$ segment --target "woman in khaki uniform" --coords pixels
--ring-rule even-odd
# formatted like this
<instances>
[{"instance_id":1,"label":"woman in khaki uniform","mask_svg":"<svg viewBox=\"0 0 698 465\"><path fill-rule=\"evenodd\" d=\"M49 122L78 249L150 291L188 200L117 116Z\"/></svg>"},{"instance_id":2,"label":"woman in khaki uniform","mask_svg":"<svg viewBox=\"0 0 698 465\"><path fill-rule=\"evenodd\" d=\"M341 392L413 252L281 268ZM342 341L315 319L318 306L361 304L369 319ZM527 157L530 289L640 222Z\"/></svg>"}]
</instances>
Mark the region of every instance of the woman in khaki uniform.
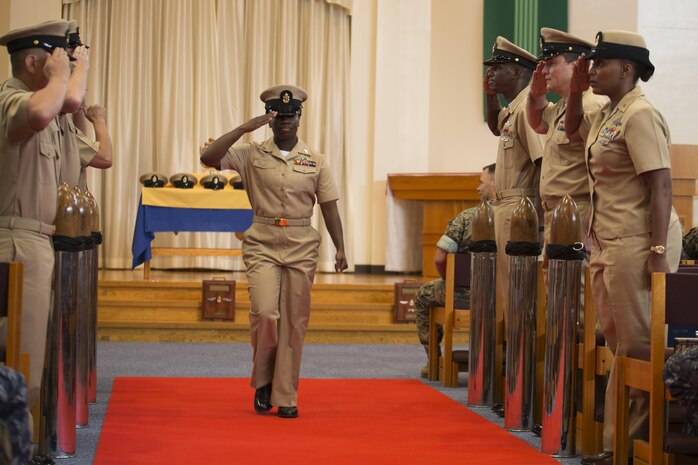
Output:
<instances>
[{"instance_id":1,"label":"woman in khaki uniform","mask_svg":"<svg viewBox=\"0 0 698 465\"><path fill-rule=\"evenodd\" d=\"M253 119L214 141L204 149L201 158L203 164L221 169L234 169L240 174L254 212L254 223L245 233L243 241L243 258L246 265L251 303L250 328L254 357L251 384L255 389L254 408L259 413L268 412L274 405L278 406L278 416L285 418L298 417L297 397L302 349L310 313L310 292L318 261L320 234L309 224L316 198L320 205L325 223L336 248L335 271L340 272L347 268L344 250L342 226L337 207L338 194L330 174L326 157L311 150L297 135L303 100L307 98L306 91L294 86L284 85L268 88L259 97L265 104L266 114ZM243 134L253 131L269 123L275 136L260 144L252 143L232 147Z\"/></svg>"},{"instance_id":2,"label":"woman in khaki uniform","mask_svg":"<svg viewBox=\"0 0 698 465\"><path fill-rule=\"evenodd\" d=\"M639 34L622 31L598 32L597 41L589 56L593 61L590 70L586 59L576 61L571 82L565 124L568 137L580 135L586 138L587 165L591 181L591 284L601 329L612 352L622 355L636 345L649 344L650 294L651 272L669 272L678 269L681 245L681 231L677 216L671 205L671 179L668 149L670 143L669 130L663 117L645 97L637 83L638 77L647 82L654 71L644 39ZM614 365L611 372L605 398L603 454L585 459L582 463L613 464L613 442L616 386ZM648 416L648 397L638 396L631 401L629 422L631 440L643 434ZM585 113L582 106L582 94L590 85L594 93L608 96L611 101L599 110Z\"/></svg>"}]
</instances>

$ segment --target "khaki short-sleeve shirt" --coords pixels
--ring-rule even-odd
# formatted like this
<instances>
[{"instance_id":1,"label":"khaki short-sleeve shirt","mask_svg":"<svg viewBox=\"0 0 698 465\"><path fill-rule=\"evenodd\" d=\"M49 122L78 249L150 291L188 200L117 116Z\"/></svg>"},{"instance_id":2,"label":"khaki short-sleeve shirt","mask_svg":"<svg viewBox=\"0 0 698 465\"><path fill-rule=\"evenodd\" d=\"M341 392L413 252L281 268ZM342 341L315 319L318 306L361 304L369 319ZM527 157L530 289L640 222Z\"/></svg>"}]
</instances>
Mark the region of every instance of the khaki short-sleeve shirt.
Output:
<instances>
[{"instance_id":1,"label":"khaki short-sleeve shirt","mask_svg":"<svg viewBox=\"0 0 698 465\"><path fill-rule=\"evenodd\" d=\"M251 205L255 215L271 218L281 217L290 219L311 217L316 200L320 203L337 200L339 196L331 175L327 161L327 157L309 149L306 143L300 139L285 159L271 138L260 144L255 142L231 147L221 161L221 169L233 169L240 174Z\"/></svg>"},{"instance_id":2,"label":"khaki short-sleeve shirt","mask_svg":"<svg viewBox=\"0 0 698 465\"><path fill-rule=\"evenodd\" d=\"M0 185L0 216L16 216L34 219L47 224L53 224L56 212L58 182L60 173L61 151L59 128L55 119L40 131L32 133L25 139L11 142L10 137L18 132L29 128L27 105L33 93L22 81L12 77L0 86L0 170L4 178Z\"/></svg>"},{"instance_id":3,"label":"khaki short-sleeve shirt","mask_svg":"<svg viewBox=\"0 0 698 465\"><path fill-rule=\"evenodd\" d=\"M539 170L533 163L542 156L543 149L540 137L528 124L525 112L525 104L530 88L526 86L509 105L501 110L498 116L498 127L500 132L495 179L496 188L498 192L511 189L537 188L539 181Z\"/></svg>"},{"instance_id":4,"label":"khaki short-sleeve shirt","mask_svg":"<svg viewBox=\"0 0 698 465\"><path fill-rule=\"evenodd\" d=\"M75 126L72 115L66 114L60 114L58 118L61 133L63 158L62 156L60 183L66 183L71 186L79 185L82 169L88 166L99 150L99 144L90 140L82 131Z\"/></svg>"},{"instance_id":5,"label":"khaki short-sleeve shirt","mask_svg":"<svg viewBox=\"0 0 698 465\"><path fill-rule=\"evenodd\" d=\"M588 158L588 169L591 180L592 211L591 228L601 238L609 239L651 232L650 189L640 175L650 171L670 168L669 152L670 140L669 129L663 117L644 96L640 87L635 87L622 98L615 108L611 108L610 103L591 116L590 133L586 143Z\"/></svg>"},{"instance_id":6,"label":"khaki short-sleeve shirt","mask_svg":"<svg viewBox=\"0 0 698 465\"><path fill-rule=\"evenodd\" d=\"M576 197L588 196L590 191L586 163L584 155L584 141L570 141L565 132L565 121L566 101L562 99L554 104L550 103L543 111L542 120L548 127L548 131L545 137L541 170L540 193L543 200L562 198L566 194ZM596 96L589 90L583 94L583 105L585 110L598 110L603 106L606 100Z\"/></svg>"}]
</instances>

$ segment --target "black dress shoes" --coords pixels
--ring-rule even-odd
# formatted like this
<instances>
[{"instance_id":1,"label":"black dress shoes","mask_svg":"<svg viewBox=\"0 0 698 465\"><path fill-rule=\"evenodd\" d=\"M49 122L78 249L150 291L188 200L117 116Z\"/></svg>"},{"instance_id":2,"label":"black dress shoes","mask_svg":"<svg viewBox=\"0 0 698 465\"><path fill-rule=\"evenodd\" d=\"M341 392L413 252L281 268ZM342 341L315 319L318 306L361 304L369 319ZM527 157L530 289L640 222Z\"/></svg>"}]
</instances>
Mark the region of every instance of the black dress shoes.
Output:
<instances>
[{"instance_id":1,"label":"black dress shoes","mask_svg":"<svg viewBox=\"0 0 698 465\"><path fill-rule=\"evenodd\" d=\"M586 456L582 458L581 463L583 465L613 465L614 461L614 457L612 452L606 451L600 454L592 456Z\"/></svg>"},{"instance_id":2,"label":"black dress shoes","mask_svg":"<svg viewBox=\"0 0 698 465\"><path fill-rule=\"evenodd\" d=\"M293 407L289 407L279 406L278 408L277 415L281 418L294 418L298 417L298 408L294 406Z\"/></svg>"},{"instance_id":3,"label":"black dress shoes","mask_svg":"<svg viewBox=\"0 0 698 465\"><path fill-rule=\"evenodd\" d=\"M32 461L29 463L32 465L55 465L55 462L48 455L42 456L38 455L33 457Z\"/></svg>"},{"instance_id":4,"label":"black dress shoes","mask_svg":"<svg viewBox=\"0 0 698 465\"><path fill-rule=\"evenodd\" d=\"M533 433L535 435L539 437L542 435L542 429L543 429L541 424L534 424L531 429L531 430Z\"/></svg>"},{"instance_id":5,"label":"black dress shoes","mask_svg":"<svg viewBox=\"0 0 698 465\"><path fill-rule=\"evenodd\" d=\"M505 416L504 411L505 411L504 404L500 403L495 403L492 407L492 411L500 417L504 417Z\"/></svg>"},{"instance_id":6,"label":"black dress shoes","mask_svg":"<svg viewBox=\"0 0 698 465\"><path fill-rule=\"evenodd\" d=\"M270 383L260 388L256 389L254 399L254 408L257 413L264 413L269 411L273 407L270 403L271 389L271 383Z\"/></svg>"}]
</instances>

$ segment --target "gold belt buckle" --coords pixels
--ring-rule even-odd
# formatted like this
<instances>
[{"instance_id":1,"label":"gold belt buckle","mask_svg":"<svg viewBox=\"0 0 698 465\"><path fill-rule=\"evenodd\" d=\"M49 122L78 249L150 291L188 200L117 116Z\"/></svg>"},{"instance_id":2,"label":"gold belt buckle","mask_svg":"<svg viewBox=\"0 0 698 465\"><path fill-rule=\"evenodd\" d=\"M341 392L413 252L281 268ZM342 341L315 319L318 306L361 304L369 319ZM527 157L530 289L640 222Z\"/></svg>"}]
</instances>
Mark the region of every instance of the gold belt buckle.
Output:
<instances>
[{"instance_id":1,"label":"gold belt buckle","mask_svg":"<svg viewBox=\"0 0 698 465\"><path fill-rule=\"evenodd\" d=\"M285 218L280 218L276 217L278 218L274 218L274 224L277 226L283 227L287 226L287 222Z\"/></svg>"}]
</instances>

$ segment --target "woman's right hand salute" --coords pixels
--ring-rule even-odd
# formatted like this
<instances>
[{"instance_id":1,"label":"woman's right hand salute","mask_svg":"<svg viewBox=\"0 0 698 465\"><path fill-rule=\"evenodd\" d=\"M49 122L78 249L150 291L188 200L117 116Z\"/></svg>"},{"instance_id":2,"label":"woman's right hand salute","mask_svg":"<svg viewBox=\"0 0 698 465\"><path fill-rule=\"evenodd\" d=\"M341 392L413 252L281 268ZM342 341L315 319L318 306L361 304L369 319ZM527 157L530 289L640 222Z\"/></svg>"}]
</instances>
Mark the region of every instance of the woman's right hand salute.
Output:
<instances>
[{"instance_id":1,"label":"woman's right hand salute","mask_svg":"<svg viewBox=\"0 0 698 465\"><path fill-rule=\"evenodd\" d=\"M266 125L272 121L276 116L278 112L271 112L260 116L254 117L239 127L246 133L252 132L261 127Z\"/></svg>"},{"instance_id":2,"label":"woman's right hand salute","mask_svg":"<svg viewBox=\"0 0 698 465\"><path fill-rule=\"evenodd\" d=\"M243 134L252 132L272 121L276 116L277 112L272 112L253 118L229 132L220 137L214 141L209 139L200 150L200 161L205 166L217 169L221 169L221 160L225 155L228 149L241 138Z\"/></svg>"}]
</instances>

